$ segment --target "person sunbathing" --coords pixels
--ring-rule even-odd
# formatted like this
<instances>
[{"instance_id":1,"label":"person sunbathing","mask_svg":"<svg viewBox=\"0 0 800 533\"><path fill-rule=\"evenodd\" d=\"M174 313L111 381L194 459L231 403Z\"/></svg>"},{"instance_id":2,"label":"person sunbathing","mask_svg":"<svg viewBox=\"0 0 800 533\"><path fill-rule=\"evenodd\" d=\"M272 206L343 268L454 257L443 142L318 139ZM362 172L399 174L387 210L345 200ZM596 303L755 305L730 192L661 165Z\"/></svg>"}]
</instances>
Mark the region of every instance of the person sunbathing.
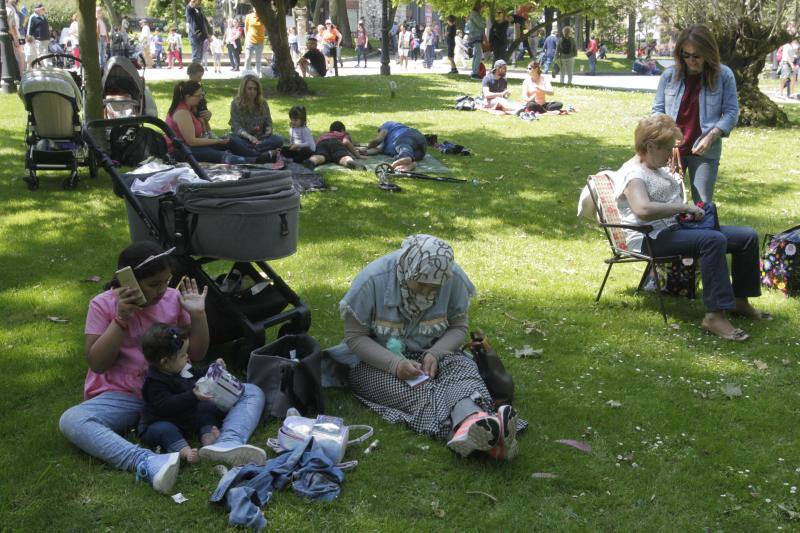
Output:
<instances>
[{"instance_id":1,"label":"person sunbathing","mask_svg":"<svg viewBox=\"0 0 800 533\"><path fill-rule=\"evenodd\" d=\"M330 162L355 170L366 170L366 166L356 160L362 158L346 130L345 125L340 121L334 121L330 126L328 132L321 135L317 140L314 155L310 156L303 164L310 168Z\"/></svg>"}]
</instances>

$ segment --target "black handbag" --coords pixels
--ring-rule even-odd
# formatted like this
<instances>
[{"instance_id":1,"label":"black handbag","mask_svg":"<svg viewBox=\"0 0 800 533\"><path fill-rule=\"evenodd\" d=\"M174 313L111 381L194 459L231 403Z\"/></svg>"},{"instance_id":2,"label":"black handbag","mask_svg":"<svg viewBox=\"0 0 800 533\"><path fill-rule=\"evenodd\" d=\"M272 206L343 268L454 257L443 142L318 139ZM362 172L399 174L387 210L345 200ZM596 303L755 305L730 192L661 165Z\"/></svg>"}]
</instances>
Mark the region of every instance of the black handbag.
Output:
<instances>
[{"instance_id":1,"label":"black handbag","mask_svg":"<svg viewBox=\"0 0 800 533\"><path fill-rule=\"evenodd\" d=\"M514 395L514 384L512 376L506 370L499 356L486 339L484 334L480 329L470 333L471 340L465 348L471 352L478 367L478 371L494 401L495 408L512 403Z\"/></svg>"},{"instance_id":2,"label":"black handbag","mask_svg":"<svg viewBox=\"0 0 800 533\"><path fill-rule=\"evenodd\" d=\"M284 418L288 409L294 406L304 417L314 417L324 412L324 406L321 383L321 371L322 351L317 341L307 334L284 336L274 342L252 352L248 363L247 374L247 382L257 385L265 394L266 402L264 417Z\"/></svg>"}]
</instances>

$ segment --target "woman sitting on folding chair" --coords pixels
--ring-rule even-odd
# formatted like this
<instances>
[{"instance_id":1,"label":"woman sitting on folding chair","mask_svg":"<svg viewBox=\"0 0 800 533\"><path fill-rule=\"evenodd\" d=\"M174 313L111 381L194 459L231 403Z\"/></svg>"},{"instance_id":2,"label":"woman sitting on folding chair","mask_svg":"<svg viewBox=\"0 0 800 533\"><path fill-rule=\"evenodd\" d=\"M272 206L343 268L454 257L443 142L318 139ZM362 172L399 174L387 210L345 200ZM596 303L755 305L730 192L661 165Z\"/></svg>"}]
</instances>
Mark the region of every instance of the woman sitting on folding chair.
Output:
<instances>
[{"instance_id":1,"label":"woman sitting on folding chair","mask_svg":"<svg viewBox=\"0 0 800 533\"><path fill-rule=\"evenodd\" d=\"M685 203L680 175L671 172L668 167L673 149L683 137L674 120L664 114L641 119L635 131L635 143L636 155L622 166L618 172L614 190L623 224L648 225L653 228L648 234L626 229L626 240L630 250L641 251L644 239L648 238L653 256L668 256L679 255L699 258L703 287L703 297L706 313L701 326L710 333L732 341L745 341L749 335L729 322L726 312L749 319L770 319L771 315L757 310L749 302L747 298L760 296L758 235L753 228L741 226L721 226L717 229L688 228L678 223L677 215L692 215L695 220L702 220L706 211L696 205ZM726 253L732 254L732 268L730 277L726 260Z\"/></svg>"}]
</instances>

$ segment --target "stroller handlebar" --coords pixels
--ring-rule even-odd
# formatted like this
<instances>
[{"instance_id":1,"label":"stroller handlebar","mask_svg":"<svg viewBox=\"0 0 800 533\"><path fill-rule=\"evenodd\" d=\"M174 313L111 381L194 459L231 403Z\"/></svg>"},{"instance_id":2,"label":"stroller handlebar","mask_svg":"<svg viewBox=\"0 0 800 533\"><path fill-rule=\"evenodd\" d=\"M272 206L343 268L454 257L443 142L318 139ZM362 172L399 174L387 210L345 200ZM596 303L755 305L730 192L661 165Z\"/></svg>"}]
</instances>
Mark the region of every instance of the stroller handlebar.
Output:
<instances>
[{"instance_id":1,"label":"stroller handlebar","mask_svg":"<svg viewBox=\"0 0 800 533\"><path fill-rule=\"evenodd\" d=\"M77 58L70 54L60 53L52 53L48 54L39 56L31 62L31 66L34 67L38 66L43 61L54 58L62 58L79 62L79 58Z\"/></svg>"}]
</instances>

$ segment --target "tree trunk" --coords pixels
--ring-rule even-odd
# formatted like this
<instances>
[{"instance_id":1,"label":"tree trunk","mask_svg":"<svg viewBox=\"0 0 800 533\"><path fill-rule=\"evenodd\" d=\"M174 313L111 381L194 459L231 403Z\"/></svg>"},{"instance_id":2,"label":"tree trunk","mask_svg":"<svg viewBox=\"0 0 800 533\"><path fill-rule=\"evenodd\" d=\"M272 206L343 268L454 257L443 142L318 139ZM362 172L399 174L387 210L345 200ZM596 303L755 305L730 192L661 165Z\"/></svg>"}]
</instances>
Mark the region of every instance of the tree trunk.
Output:
<instances>
[{"instance_id":1,"label":"tree trunk","mask_svg":"<svg viewBox=\"0 0 800 533\"><path fill-rule=\"evenodd\" d=\"M351 31L347 14L346 4L346 0L329 0L330 12L330 17L332 21L342 35L342 46L349 48L354 48Z\"/></svg>"},{"instance_id":2,"label":"tree trunk","mask_svg":"<svg viewBox=\"0 0 800 533\"><path fill-rule=\"evenodd\" d=\"M544 16L545 20L544 23L544 27L546 32L546 36L550 35L553 28L554 14L554 9L550 7L546 7L544 10Z\"/></svg>"},{"instance_id":3,"label":"tree trunk","mask_svg":"<svg viewBox=\"0 0 800 533\"><path fill-rule=\"evenodd\" d=\"M103 4L111 22L112 28L119 26L121 23L121 18L114 5L111 0L104 0Z\"/></svg>"},{"instance_id":4,"label":"tree trunk","mask_svg":"<svg viewBox=\"0 0 800 533\"><path fill-rule=\"evenodd\" d=\"M99 64L99 55L96 28L97 21L95 13L96 0L77 0L79 12L79 36L81 60L84 71L85 95L85 104L84 111L86 120L103 119L102 104L102 82Z\"/></svg>"},{"instance_id":5,"label":"tree trunk","mask_svg":"<svg viewBox=\"0 0 800 533\"><path fill-rule=\"evenodd\" d=\"M636 13L633 9L628 12L628 21L627 40L626 53L627 59L632 60L636 58Z\"/></svg>"},{"instance_id":6,"label":"tree trunk","mask_svg":"<svg viewBox=\"0 0 800 533\"><path fill-rule=\"evenodd\" d=\"M580 14L576 14L574 22L574 33L578 50L584 50L584 33L582 29L584 25L584 17Z\"/></svg>"},{"instance_id":7,"label":"tree trunk","mask_svg":"<svg viewBox=\"0 0 800 533\"><path fill-rule=\"evenodd\" d=\"M282 0L252 0L252 4L259 18L264 24L273 53L273 61L278 78L277 89L280 94L308 94L308 88L305 82L296 71L289 48L286 24L286 6Z\"/></svg>"},{"instance_id":8,"label":"tree trunk","mask_svg":"<svg viewBox=\"0 0 800 533\"><path fill-rule=\"evenodd\" d=\"M320 23L323 10L324 4L326 0L316 0L316 1L313 13L312 22L315 29Z\"/></svg>"},{"instance_id":9,"label":"tree trunk","mask_svg":"<svg viewBox=\"0 0 800 533\"><path fill-rule=\"evenodd\" d=\"M759 89L759 77L764 67L766 55L782 43L789 42L792 37L783 29L775 30L764 22L757 22L746 18L739 20L735 26L723 27L718 24L712 27L720 49L721 61L733 71L736 81L740 111L739 125L748 126L785 127L789 124L787 115Z\"/></svg>"},{"instance_id":10,"label":"tree trunk","mask_svg":"<svg viewBox=\"0 0 800 533\"><path fill-rule=\"evenodd\" d=\"M519 36L508 46L509 54L516 50L517 50L523 39L529 39L530 36L535 34L540 28L546 27L547 21L533 25L526 30L522 30ZM574 11L561 14L558 14L558 17L550 22L552 28L553 23L559 23L562 21L566 20L580 12L578 11Z\"/></svg>"}]
</instances>

